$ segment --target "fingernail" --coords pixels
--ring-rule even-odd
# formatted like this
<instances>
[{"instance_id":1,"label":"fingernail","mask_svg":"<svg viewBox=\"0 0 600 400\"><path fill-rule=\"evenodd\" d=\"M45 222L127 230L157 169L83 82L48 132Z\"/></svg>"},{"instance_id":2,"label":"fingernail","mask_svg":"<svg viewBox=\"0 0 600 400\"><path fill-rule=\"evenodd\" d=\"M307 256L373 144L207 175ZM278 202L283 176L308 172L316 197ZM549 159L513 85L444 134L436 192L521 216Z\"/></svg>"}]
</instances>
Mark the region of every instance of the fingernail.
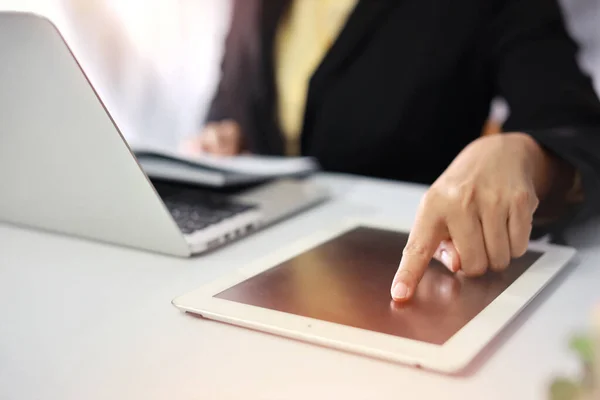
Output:
<instances>
[{"instance_id":1,"label":"fingernail","mask_svg":"<svg viewBox=\"0 0 600 400\"><path fill-rule=\"evenodd\" d=\"M398 282L393 286L392 291L392 298L395 300L401 300L406 299L406 298L408 294L408 287L402 282Z\"/></svg>"},{"instance_id":2,"label":"fingernail","mask_svg":"<svg viewBox=\"0 0 600 400\"><path fill-rule=\"evenodd\" d=\"M452 271L454 271L454 267L453 265L452 258L449 253L445 250L442 250L440 253L440 257L442 262L446 267Z\"/></svg>"}]
</instances>

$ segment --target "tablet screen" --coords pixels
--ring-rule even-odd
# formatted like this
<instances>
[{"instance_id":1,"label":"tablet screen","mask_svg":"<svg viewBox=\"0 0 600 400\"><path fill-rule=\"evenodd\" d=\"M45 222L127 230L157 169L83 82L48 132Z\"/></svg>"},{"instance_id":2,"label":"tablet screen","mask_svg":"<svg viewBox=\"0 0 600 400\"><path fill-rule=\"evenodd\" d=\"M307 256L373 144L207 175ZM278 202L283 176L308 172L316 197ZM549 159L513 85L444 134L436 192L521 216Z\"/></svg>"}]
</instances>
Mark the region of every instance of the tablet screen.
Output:
<instances>
[{"instance_id":1,"label":"tablet screen","mask_svg":"<svg viewBox=\"0 0 600 400\"><path fill-rule=\"evenodd\" d=\"M432 261L411 301L401 305L390 300L390 287L408 237L406 233L362 227L347 232L215 295L218 298L269 309L438 345L442 345L497 297L540 257L541 253L530 251L520 258L512 261L510 267L503 273L490 272L481 278L468 278L460 274L453 274L437 261Z\"/></svg>"}]
</instances>

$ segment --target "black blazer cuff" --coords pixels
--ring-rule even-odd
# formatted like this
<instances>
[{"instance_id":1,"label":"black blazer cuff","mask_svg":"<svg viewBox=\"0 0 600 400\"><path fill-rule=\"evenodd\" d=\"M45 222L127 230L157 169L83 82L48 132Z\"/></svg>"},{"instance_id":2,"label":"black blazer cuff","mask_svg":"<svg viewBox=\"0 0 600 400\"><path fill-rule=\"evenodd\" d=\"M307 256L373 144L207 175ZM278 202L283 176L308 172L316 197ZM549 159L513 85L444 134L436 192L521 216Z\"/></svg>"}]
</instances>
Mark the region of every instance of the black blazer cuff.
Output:
<instances>
[{"instance_id":1,"label":"black blazer cuff","mask_svg":"<svg viewBox=\"0 0 600 400\"><path fill-rule=\"evenodd\" d=\"M571 164L580 174L584 197L582 202L570 204L566 212L550 224L533 227L532 239L549 233L555 241L561 241L563 231L574 225L585 221L594 216L599 214L600 208L600 128L595 126L580 128L562 128L527 131L542 147Z\"/></svg>"}]
</instances>

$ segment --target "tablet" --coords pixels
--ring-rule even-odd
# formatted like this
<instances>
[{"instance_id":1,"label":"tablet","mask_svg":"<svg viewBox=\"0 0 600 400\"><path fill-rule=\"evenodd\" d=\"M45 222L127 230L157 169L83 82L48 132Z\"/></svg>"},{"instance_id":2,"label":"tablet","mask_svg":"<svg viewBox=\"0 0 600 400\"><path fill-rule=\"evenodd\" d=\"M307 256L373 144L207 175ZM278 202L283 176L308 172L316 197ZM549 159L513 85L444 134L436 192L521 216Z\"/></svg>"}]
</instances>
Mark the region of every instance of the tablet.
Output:
<instances>
[{"instance_id":1,"label":"tablet","mask_svg":"<svg viewBox=\"0 0 600 400\"><path fill-rule=\"evenodd\" d=\"M454 274L436 261L432 261L411 301L401 304L391 301L390 287L408 237L406 230L382 221L361 220L349 222L317 233L238 270L231 275L173 300L174 305L185 311L215 320L355 353L449 373L461 371L484 347L504 327L566 266L576 252L571 248L546 244L531 244L525 256L513 261L504 273L490 272L481 278L468 278L460 273Z\"/></svg>"}]
</instances>

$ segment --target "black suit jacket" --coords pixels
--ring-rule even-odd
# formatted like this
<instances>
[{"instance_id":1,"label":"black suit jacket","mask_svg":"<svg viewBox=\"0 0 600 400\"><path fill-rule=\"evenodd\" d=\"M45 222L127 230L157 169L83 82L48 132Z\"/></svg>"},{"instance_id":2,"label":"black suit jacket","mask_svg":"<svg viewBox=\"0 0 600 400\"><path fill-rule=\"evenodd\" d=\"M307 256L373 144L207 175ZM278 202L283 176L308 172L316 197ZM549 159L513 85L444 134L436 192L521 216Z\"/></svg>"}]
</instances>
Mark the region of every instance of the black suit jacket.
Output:
<instances>
[{"instance_id":1,"label":"black suit jacket","mask_svg":"<svg viewBox=\"0 0 600 400\"><path fill-rule=\"evenodd\" d=\"M331 49L311 78L301 138L303 154L316 157L326 170L431 184L465 146L480 135L493 97L500 96L507 100L512 112L504 130L529 133L542 144L576 166L582 172L588 203L600 205L600 105L589 78L582 73L576 63L576 45L566 32L560 10L555 0L361 0ZM291 0L236 0L224 56L221 81L208 116L209 121L231 118L240 123L248 149L264 154L282 154L284 147L277 116L273 49L278 23Z\"/></svg>"}]
</instances>

